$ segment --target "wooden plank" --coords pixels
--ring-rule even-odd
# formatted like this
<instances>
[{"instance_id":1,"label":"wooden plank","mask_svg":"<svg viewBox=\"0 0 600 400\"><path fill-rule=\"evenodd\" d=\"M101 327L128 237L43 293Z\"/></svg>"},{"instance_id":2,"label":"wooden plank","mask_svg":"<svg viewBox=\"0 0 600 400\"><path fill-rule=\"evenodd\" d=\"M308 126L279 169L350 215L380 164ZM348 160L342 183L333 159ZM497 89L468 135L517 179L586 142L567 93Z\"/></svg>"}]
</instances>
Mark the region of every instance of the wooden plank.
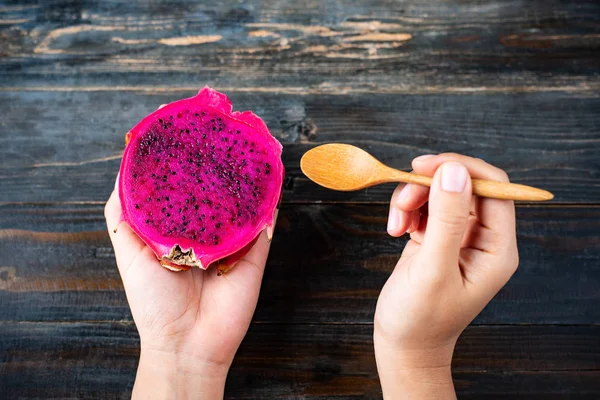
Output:
<instances>
[{"instance_id":1,"label":"wooden plank","mask_svg":"<svg viewBox=\"0 0 600 400\"><path fill-rule=\"evenodd\" d=\"M372 325L305 325L253 324L238 353L228 379L226 398L236 398L381 398L372 344ZM468 328L459 341L453 363L453 373L460 398L492 397L497 398L509 395L513 398L566 398L576 392L587 398L600 394L600 388L594 380L600 378L600 326L481 326ZM0 323L0 394L7 398L58 397L99 398L128 396L134 379L140 342L133 324L84 323Z\"/></svg>"},{"instance_id":2,"label":"wooden plank","mask_svg":"<svg viewBox=\"0 0 600 400\"><path fill-rule=\"evenodd\" d=\"M256 321L287 323L339 322L371 323L378 295L404 246L405 239L391 239L385 231L388 206L376 205L285 205L281 210L256 314ZM0 303L0 320L38 321L131 320L114 261L112 249L105 228L100 205L38 206L5 206L0 207ZM517 212L521 266L508 286L500 292L476 320L476 324L546 323L577 324L599 323L600 315L597 305L600 298L600 208L572 207L518 207Z\"/></svg>"},{"instance_id":3,"label":"wooden plank","mask_svg":"<svg viewBox=\"0 0 600 400\"><path fill-rule=\"evenodd\" d=\"M303 153L316 145L333 141L352 143L365 148L393 167L408 169L412 158L421 154L454 151L482 158L508 171L513 181L543 187L554 192L556 202L565 203L597 202L600 197L600 162L597 156L597 144L600 140L600 98L588 98L562 93L517 95L400 95L368 94L353 96L302 95L281 95L256 92L248 93L232 92L231 97L236 109L252 109L264 118L273 133L284 145L284 159L287 175L283 202L387 202L395 185L385 185L351 193L340 193L321 188L309 181L300 171L299 162ZM0 202L105 201L113 187L122 152L124 132L160 104L193 95L193 91L153 94L133 92L4 92L0 98L0 108L4 110L3 124L0 133L3 145L0 150Z\"/></svg>"},{"instance_id":4,"label":"wooden plank","mask_svg":"<svg viewBox=\"0 0 600 400\"><path fill-rule=\"evenodd\" d=\"M352 91L387 90L406 93L485 90L498 91L548 91L563 89L593 94L599 88L596 76L599 54L598 18L600 7L594 0L567 2L537 0L526 2L484 0L475 4L454 0L435 5L414 0L403 1L400 5L393 0L362 1L356 0L346 2L305 0L264 1L254 0L241 4L234 0L215 2L154 2L144 5L120 0L106 7L96 2L76 4L66 1L55 1L16 9L10 6L0 7L0 26L2 34L2 56L0 66L7 78L0 82L1 87L70 87L77 90L98 87L116 91L124 86L151 87L195 86L200 82L225 87L261 88L278 91L312 91L336 93Z\"/></svg>"}]
</instances>

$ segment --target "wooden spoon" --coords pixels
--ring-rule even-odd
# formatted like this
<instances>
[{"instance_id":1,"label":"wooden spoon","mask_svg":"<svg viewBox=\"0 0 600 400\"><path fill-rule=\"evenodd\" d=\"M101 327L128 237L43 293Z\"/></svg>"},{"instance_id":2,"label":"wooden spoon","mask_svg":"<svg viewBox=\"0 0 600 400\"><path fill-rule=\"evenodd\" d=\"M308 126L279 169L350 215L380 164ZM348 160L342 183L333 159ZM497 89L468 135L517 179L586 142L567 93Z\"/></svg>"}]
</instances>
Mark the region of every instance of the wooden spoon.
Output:
<instances>
[{"instance_id":1,"label":"wooden spoon","mask_svg":"<svg viewBox=\"0 0 600 400\"><path fill-rule=\"evenodd\" d=\"M403 182L430 187L433 178L397 170L386 166L364 150L354 146L345 144L326 144L307 151L301 159L301 169L308 178L320 185L330 189L341 191L355 191L379 184L393 182ZM484 197L499 199L531 201L545 201L550 200L554 197L552 193L544 190L519 184L505 183L487 180L473 179L472 184L474 194Z\"/></svg>"}]
</instances>

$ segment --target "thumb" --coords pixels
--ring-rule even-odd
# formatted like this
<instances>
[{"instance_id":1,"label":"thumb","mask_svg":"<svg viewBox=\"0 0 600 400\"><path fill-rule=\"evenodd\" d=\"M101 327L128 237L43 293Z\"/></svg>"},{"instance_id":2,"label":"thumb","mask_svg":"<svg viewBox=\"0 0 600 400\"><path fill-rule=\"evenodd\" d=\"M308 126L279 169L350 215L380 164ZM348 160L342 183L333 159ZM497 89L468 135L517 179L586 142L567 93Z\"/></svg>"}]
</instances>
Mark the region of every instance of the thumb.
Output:
<instances>
[{"instance_id":1,"label":"thumb","mask_svg":"<svg viewBox=\"0 0 600 400\"><path fill-rule=\"evenodd\" d=\"M443 164L435 173L430 191L429 202L429 215L422 248L433 266L446 265L450 262L454 263L458 262L462 238L467 228L472 192L471 180L468 171L462 164L455 162L449 162Z\"/></svg>"}]
</instances>

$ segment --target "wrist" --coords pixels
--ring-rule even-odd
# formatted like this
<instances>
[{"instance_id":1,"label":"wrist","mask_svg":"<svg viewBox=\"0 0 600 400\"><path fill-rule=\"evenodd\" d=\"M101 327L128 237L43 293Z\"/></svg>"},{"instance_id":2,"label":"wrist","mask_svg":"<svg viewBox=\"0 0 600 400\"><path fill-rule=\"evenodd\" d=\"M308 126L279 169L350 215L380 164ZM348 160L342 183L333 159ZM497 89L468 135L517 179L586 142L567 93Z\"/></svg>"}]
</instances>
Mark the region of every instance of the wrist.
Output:
<instances>
[{"instance_id":1,"label":"wrist","mask_svg":"<svg viewBox=\"0 0 600 400\"><path fill-rule=\"evenodd\" d=\"M383 393L385 399L405 398L410 399L456 399L451 372L451 366L452 356L455 344L455 340L437 345L421 343L392 343L375 333L374 338L376 360Z\"/></svg>"},{"instance_id":2,"label":"wrist","mask_svg":"<svg viewBox=\"0 0 600 400\"><path fill-rule=\"evenodd\" d=\"M166 399L177 398L218 399L223 397L225 383L230 364L216 363L196 356L183 353L155 349L142 346L136 379L131 398L145 398Z\"/></svg>"}]
</instances>

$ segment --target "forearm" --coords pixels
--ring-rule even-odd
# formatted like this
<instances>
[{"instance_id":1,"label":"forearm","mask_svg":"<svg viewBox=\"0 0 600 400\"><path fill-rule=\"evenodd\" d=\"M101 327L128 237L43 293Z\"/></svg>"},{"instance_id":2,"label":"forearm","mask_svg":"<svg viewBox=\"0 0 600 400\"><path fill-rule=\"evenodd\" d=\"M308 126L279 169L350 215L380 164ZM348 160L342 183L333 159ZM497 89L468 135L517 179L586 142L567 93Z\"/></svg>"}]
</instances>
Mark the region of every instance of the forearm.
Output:
<instances>
[{"instance_id":1,"label":"forearm","mask_svg":"<svg viewBox=\"0 0 600 400\"><path fill-rule=\"evenodd\" d=\"M202 361L179 354L146 349L142 349L132 396L133 399L208 399L212 400L223 398L228 366L216 365L209 365Z\"/></svg>"},{"instance_id":2,"label":"forearm","mask_svg":"<svg viewBox=\"0 0 600 400\"><path fill-rule=\"evenodd\" d=\"M429 399L444 400L455 400L456 396L451 374L451 362L453 345L429 351L403 351L376 341L375 350L377 362L377 366L382 388L384 399L388 400L403 399L412 399L425 400Z\"/></svg>"}]
</instances>

